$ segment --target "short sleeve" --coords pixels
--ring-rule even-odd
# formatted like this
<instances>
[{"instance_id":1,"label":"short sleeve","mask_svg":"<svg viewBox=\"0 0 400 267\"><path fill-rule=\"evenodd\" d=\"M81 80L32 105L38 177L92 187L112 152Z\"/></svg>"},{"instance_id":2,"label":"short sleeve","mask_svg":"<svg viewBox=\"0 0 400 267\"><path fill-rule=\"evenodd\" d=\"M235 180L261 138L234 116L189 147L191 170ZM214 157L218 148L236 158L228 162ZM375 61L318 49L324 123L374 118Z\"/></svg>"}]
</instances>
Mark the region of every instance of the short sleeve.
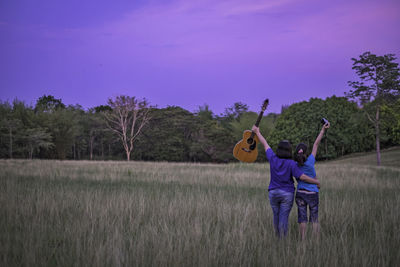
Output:
<instances>
[{"instance_id":1,"label":"short sleeve","mask_svg":"<svg viewBox=\"0 0 400 267\"><path fill-rule=\"evenodd\" d=\"M273 156L275 155L272 149L270 148L268 148L266 152L266 156L268 161L270 161Z\"/></svg>"},{"instance_id":2,"label":"short sleeve","mask_svg":"<svg viewBox=\"0 0 400 267\"><path fill-rule=\"evenodd\" d=\"M316 161L314 156L312 155L314 154L310 154L308 158L307 157L307 162L308 160L310 164L313 165L314 165Z\"/></svg>"},{"instance_id":3,"label":"short sleeve","mask_svg":"<svg viewBox=\"0 0 400 267\"><path fill-rule=\"evenodd\" d=\"M293 160L292 166L291 164L292 168L292 175L297 179L299 179L304 173Z\"/></svg>"}]
</instances>

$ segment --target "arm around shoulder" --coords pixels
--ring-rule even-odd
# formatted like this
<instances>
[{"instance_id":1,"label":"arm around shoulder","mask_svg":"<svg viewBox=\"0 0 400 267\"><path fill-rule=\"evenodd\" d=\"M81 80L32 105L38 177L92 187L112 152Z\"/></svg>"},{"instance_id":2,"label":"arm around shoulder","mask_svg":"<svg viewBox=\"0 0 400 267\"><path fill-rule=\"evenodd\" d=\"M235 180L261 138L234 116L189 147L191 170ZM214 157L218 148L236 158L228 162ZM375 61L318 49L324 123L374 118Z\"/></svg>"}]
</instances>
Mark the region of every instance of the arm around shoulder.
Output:
<instances>
[{"instance_id":1,"label":"arm around shoulder","mask_svg":"<svg viewBox=\"0 0 400 267\"><path fill-rule=\"evenodd\" d=\"M302 174L299 179L302 181L312 184L316 184L318 187L318 188L320 187L320 183L318 179L314 178L316 179L314 179L304 174Z\"/></svg>"}]
</instances>

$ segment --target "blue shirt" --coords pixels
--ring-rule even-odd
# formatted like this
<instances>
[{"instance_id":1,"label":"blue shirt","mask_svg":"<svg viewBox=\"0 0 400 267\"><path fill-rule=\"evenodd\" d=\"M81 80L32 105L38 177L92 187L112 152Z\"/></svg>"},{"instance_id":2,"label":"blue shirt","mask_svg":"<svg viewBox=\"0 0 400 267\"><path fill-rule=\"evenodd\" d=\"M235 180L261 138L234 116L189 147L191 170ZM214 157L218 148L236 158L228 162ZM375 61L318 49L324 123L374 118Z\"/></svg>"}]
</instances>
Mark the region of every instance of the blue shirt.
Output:
<instances>
[{"instance_id":1,"label":"blue shirt","mask_svg":"<svg viewBox=\"0 0 400 267\"><path fill-rule=\"evenodd\" d=\"M311 153L303 165L304 166L299 166L302 171L308 176L312 178L316 178L315 163L316 162L315 158ZM299 179L297 189L303 189L314 192L319 192L317 185L308 183L300 180Z\"/></svg>"},{"instance_id":2,"label":"blue shirt","mask_svg":"<svg viewBox=\"0 0 400 267\"><path fill-rule=\"evenodd\" d=\"M271 177L269 186L268 190L281 189L288 192L294 192L294 185L293 176L298 179L303 173L294 160L288 159L282 159L277 157L270 147L266 152L266 156L270 164L270 173Z\"/></svg>"}]
</instances>

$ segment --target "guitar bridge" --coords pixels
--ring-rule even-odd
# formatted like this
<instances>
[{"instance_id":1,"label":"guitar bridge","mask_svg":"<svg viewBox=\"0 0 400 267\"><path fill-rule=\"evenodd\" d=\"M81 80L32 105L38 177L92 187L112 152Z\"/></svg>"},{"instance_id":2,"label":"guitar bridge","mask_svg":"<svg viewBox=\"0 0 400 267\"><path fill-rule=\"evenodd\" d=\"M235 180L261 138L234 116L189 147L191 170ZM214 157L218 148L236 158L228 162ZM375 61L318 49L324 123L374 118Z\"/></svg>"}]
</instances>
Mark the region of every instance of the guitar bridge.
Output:
<instances>
[{"instance_id":1,"label":"guitar bridge","mask_svg":"<svg viewBox=\"0 0 400 267\"><path fill-rule=\"evenodd\" d=\"M252 151L244 147L242 147L242 150L248 153L249 153L251 152Z\"/></svg>"}]
</instances>

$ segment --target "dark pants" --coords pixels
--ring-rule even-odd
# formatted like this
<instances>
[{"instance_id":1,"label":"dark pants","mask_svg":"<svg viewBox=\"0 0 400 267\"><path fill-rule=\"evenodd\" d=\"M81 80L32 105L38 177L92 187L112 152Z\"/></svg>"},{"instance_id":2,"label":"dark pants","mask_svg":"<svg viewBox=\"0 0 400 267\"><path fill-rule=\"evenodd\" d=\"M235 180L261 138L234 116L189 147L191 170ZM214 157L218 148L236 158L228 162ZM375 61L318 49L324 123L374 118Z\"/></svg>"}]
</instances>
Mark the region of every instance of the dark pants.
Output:
<instances>
[{"instance_id":1,"label":"dark pants","mask_svg":"<svg viewBox=\"0 0 400 267\"><path fill-rule=\"evenodd\" d=\"M299 223L308 222L314 222L312 223L318 222L318 212L319 200L319 196L318 192L317 192L310 194L300 192L296 192L296 195L295 200L298 207L298 221ZM310 215L309 213L309 218L307 220L307 210L309 207Z\"/></svg>"}]
</instances>

